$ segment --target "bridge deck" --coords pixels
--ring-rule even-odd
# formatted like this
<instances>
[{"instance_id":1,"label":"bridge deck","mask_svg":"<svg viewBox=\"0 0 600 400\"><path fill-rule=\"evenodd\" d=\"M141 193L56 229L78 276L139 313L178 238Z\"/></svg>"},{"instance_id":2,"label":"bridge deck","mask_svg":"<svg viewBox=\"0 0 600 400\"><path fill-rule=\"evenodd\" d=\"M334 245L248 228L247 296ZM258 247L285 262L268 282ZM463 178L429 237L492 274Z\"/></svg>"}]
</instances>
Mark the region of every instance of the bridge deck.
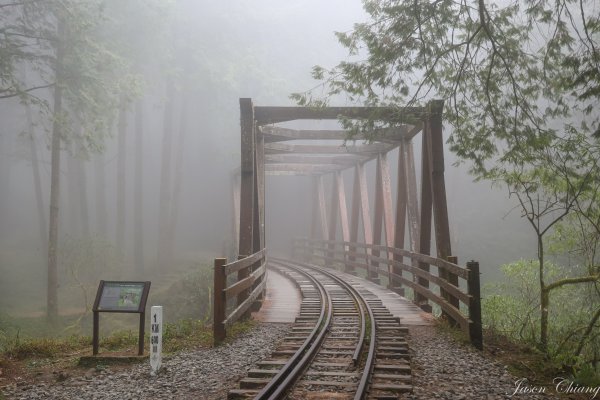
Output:
<instances>
[{"instance_id":1,"label":"bridge deck","mask_svg":"<svg viewBox=\"0 0 600 400\"><path fill-rule=\"evenodd\" d=\"M301 299L299 291L290 280L272 269L269 268L265 298L260 311L253 314L254 319L264 322L283 322L292 323L299 312ZM394 292L361 278L338 271L339 276L343 278L357 288L363 287L378 296L391 313L401 319L401 323L408 325L431 325L433 316L424 312L410 301Z\"/></svg>"},{"instance_id":2,"label":"bridge deck","mask_svg":"<svg viewBox=\"0 0 600 400\"><path fill-rule=\"evenodd\" d=\"M253 318L259 321L265 322L288 323L293 323L300 310L301 296L297 287L287 278L273 269L269 269L267 274L266 291L262 306L260 310L252 314Z\"/></svg>"}]
</instances>

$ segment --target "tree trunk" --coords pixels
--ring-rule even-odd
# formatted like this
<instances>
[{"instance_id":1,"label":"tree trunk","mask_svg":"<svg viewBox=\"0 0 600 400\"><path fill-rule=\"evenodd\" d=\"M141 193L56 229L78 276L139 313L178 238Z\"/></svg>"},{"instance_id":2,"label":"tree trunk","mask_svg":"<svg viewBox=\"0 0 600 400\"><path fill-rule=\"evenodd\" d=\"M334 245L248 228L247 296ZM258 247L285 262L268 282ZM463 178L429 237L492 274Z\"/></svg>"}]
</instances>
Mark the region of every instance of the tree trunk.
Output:
<instances>
[{"instance_id":1,"label":"tree trunk","mask_svg":"<svg viewBox=\"0 0 600 400\"><path fill-rule=\"evenodd\" d=\"M11 169L11 159L13 148L12 138L7 135L0 132L0 188L3 188L0 191L0 225L5 233L8 227L10 211L9 205L11 190L10 191ZM46 236L47 231L44 235Z\"/></svg>"},{"instance_id":2,"label":"tree trunk","mask_svg":"<svg viewBox=\"0 0 600 400\"><path fill-rule=\"evenodd\" d=\"M78 175L76 162L73 148L73 144L69 146L70 150L66 152L66 178L67 194L65 206L66 210L63 213L63 226L68 228L66 229L67 233L73 237L77 237L80 235L79 212L79 206L78 197L80 188L78 188Z\"/></svg>"},{"instance_id":3,"label":"tree trunk","mask_svg":"<svg viewBox=\"0 0 600 400\"><path fill-rule=\"evenodd\" d=\"M124 97L122 96L119 114L118 127L118 144L117 167L117 192L116 207L117 211L115 245L119 249L125 254L125 246L124 242L125 232L125 215L126 197L125 188L126 182L125 178L126 168L126 143L127 115L126 102Z\"/></svg>"},{"instance_id":4,"label":"tree trunk","mask_svg":"<svg viewBox=\"0 0 600 400\"><path fill-rule=\"evenodd\" d=\"M58 287L57 258L59 215L60 181L60 168L61 134L60 117L62 113L62 64L64 56L64 46L63 42L64 34L64 26L59 16L58 28L58 38L56 52L56 64L55 68L56 80L56 85L54 86L53 105L53 113L54 119L52 131L51 158L51 183L49 225L47 284L47 317L50 323L54 323L57 319L58 315L58 296L57 291Z\"/></svg>"},{"instance_id":5,"label":"tree trunk","mask_svg":"<svg viewBox=\"0 0 600 400\"><path fill-rule=\"evenodd\" d=\"M76 173L78 189L79 210L80 214L82 234L84 237L89 238L90 236L89 211L88 204L87 181L86 162L81 157L77 157L75 160Z\"/></svg>"},{"instance_id":6,"label":"tree trunk","mask_svg":"<svg viewBox=\"0 0 600 400\"><path fill-rule=\"evenodd\" d=\"M29 138L29 142L32 164L33 180L36 203L38 218L38 224L40 239L40 244L42 249L42 253L47 253L48 249L48 244L47 227L45 217L43 202L40 173L38 156L34 133L34 128L30 105L28 103L25 108L28 127Z\"/></svg>"},{"instance_id":7,"label":"tree trunk","mask_svg":"<svg viewBox=\"0 0 600 400\"><path fill-rule=\"evenodd\" d=\"M173 109L173 104L175 88L172 79L168 79L166 85L166 99L163 124L162 156L159 207L159 232L157 262L157 269L161 270L167 267L170 261L168 258L168 238L169 220L171 209L171 163L172 141Z\"/></svg>"},{"instance_id":8,"label":"tree trunk","mask_svg":"<svg viewBox=\"0 0 600 400\"><path fill-rule=\"evenodd\" d=\"M137 275L142 276L144 269L143 240L143 107L142 100L137 100L135 107L135 154L134 203L133 207L134 215L134 261Z\"/></svg>"},{"instance_id":9,"label":"tree trunk","mask_svg":"<svg viewBox=\"0 0 600 400\"><path fill-rule=\"evenodd\" d=\"M543 240L542 236L538 234L538 253L539 271L540 293L540 307L541 311L540 320L540 350L547 353L548 345L548 324L549 292L546 287L544 279L544 253Z\"/></svg>"},{"instance_id":10,"label":"tree trunk","mask_svg":"<svg viewBox=\"0 0 600 400\"><path fill-rule=\"evenodd\" d=\"M94 166L95 194L96 222L96 233L105 239L107 236L107 209L105 187L106 178L105 175L105 169L104 154L103 153L95 155Z\"/></svg>"},{"instance_id":11,"label":"tree trunk","mask_svg":"<svg viewBox=\"0 0 600 400\"><path fill-rule=\"evenodd\" d=\"M174 176L173 195L170 214L168 235L167 240L167 259L172 261L175 238L175 235L178 218L181 194L182 178L183 160L187 118L188 112L188 104L185 91L183 92L181 105L182 109L180 116L179 133L175 153L175 167Z\"/></svg>"}]
</instances>

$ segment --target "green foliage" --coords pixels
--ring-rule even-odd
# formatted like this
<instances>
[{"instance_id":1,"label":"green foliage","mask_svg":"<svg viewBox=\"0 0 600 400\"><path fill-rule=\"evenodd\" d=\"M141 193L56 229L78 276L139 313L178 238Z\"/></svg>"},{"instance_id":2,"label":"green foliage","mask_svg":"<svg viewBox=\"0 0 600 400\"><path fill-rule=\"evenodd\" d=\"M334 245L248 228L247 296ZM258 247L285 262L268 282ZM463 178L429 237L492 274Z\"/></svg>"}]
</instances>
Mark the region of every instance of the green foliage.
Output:
<instances>
[{"instance_id":1,"label":"green foliage","mask_svg":"<svg viewBox=\"0 0 600 400\"><path fill-rule=\"evenodd\" d=\"M195 263L186 271L191 271L179 275L175 281L167 288L163 290L159 290L153 294L153 302L156 304L161 304L168 313L169 321L189 320L190 319L207 321L212 315L213 281L213 269L211 265L206 263Z\"/></svg>"},{"instance_id":2,"label":"green foliage","mask_svg":"<svg viewBox=\"0 0 600 400\"><path fill-rule=\"evenodd\" d=\"M123 94L131 99L139 90L140 83L139 77L128 70L128 62L109 33L117 29L122 20L108 19L104 0L83 1L73 0L49 0L16 2L2 7L0 19L0 30L3 34L2 59L0 63L0 97L19 97L22 102L30 102L38 106L46 116L43 124L48 131L55 122L60 127L62 139L67 142L75 140L80 144L76 147L85 153L103 149L104 138L110 135ZM60 114L53 114L53 107L42 89L55 89L58 85L62 90L62 110ZM26 77L17 72L26 68L31 73Z\"/></svg>"},{"instance_id":3,"label":"green foliage","mask_svg":"<svg viewBox=\"0 0 600 400\"><path fill-rule=\"evenodd\" d=\"M117 256L115 247L101 237L84 237L78 238L66 237L61 243L59 250L59 255L61 275L61 297L73 307L80 316L70 323L63 330L80 333L82 328L81 323L85 317L90 315L98 283L101 279L116 280L121 278L122 274L120 261Z\"/></svg>"},{"instance_id":4,"label":"green foliage","mask_svg":"<svg viewBox=\"0 0 600 400\"><path fill-rule=\"evenodd\" d=\"M130 330L124 330L115 332L101 339L99 344L101 348L111 351L115 351L130 348L137 346L138 342L138 337L137 333Z\"/></svg>"},{"instance_id":5,"label":"green foliage","mask_svg":"<svg viewBox=\"0 0 600 400\"><path fill-rule=\"evenodd\" d=\"M482 304L483 326L493 333L532 347L538 345L539 335L540 316L538 311L540 306L539 265L537 261L522 260L501 267L506 279L502 282L485 286ZM554 360L571 367L574 374L594 367L593 358L600 348L600 340L597 336L590 339L584 347L581 355L577 357L577 349L583 333L589 322L593 312L600 307L600 295L596 293L593 284L584 285L566 285L551 291L550 298L549 354ZM545 273L548 281L552 282L573 274L581 273L582 267L566 268L547 263Z\"/></svg>"},{"instance_id":6,"label":"green foliage","mask_svg":"<svg viewBox=\"0 0 600 400\"><path fill-rule=\"evenodd\" d=\"M350 59L329 70L319 66L313 69L313 77L323 82L326 100L344 94L349 101L372 105L402 106L416 104L435 97L445 100L444 118L454 127L449 143L460 158L471 161L472 171L480 178L491 172L510 171L514 165L522 165L538 160L540 151L556 145L575 131L587 137L597 129L598 117L589 108L589 104L597 104L598 96L595 90L600 83L597 65L600 33L598 29L598 11L591 1L582 1L581 5L567 0L552 3L527 1L502 4L478 2L363 0L364 7L370 17L369 21L356 24L352 32L336 34L341 44L348 49ZM310 104L316 96L311 91L293 96L301 104ZM359 128L371 128L367 123L353 121Z\"/></svg>"},{"instance_id":7,"label":"green foliage","mask_svg":"<svg viewBox=\"0 0 600 400\"><path fill-rule=\"evenodd\" d=\"M212 328L207 325L203 321L191 319L184 319L173 323L166 323L163 327L163 350L167 353L171 353L199 346L206 347L212 343Z\"/></svg>"}]
</instances>

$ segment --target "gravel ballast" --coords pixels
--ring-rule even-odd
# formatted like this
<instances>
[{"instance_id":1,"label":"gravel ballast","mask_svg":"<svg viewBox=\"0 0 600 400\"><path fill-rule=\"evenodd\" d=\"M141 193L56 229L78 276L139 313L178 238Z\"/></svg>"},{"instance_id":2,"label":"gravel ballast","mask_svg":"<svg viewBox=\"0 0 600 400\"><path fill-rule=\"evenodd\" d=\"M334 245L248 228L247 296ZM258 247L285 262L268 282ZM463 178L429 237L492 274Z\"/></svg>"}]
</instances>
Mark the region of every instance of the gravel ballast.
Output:
<instances>
[{"instance_id":1,"label":"gravel ballast","mask_svg":"<svg viewBox=\"0 0 600 400\"><path fill-rule=\"evenodd\" d=\"M156 377L151 376L148 363L138 364L129 368L113 371L109 368L102 370L93 369L83 376L69 377L61 382L13 385L5 389L3 394L9 399L119 399L226 399L228 389L237 388L237 383L255 363L269 355L289 331L291 325L262 323L232 342L218 347L184 352L164 359L162 372ZM402 398L414 400L426 400L443 399L447 400L536 399L557 398L552 392L546 395L518 394L511 397L515 389L515 381L520 378L511 375L504 366L467 345L460 344L451 336L431 326L410 326L409 337L414 392Z\"/></svg>"},{"instance_id":2,"label":"gravel ballast","mask_svg":"<svg viewBox=\"0 0 600 400\"><path fill-rule=\"evenodd\" d=\"M23 400L44 399L78 400L83 399L123 400L152 399L226 399L228 390L237 386L237 381L243 377L254 363L269 355L290 329L290 324L261 324L237 338L232 343L213 348L188 351L163 359L163 368L157 376L151 376L149 363L139 364L125 370L111 371L110 367L100 371L92 370L84 376L68 378L61 382L30 385L12 385L3 392L6 398Z\"/></svg>"},{"instance_id":3,"label":"gravel ballast","mask_svg":"<svg viewBox=\"0 0 600 400\"><path fill-rule=\"evenodd\" d=\"M547 396L529 393L518 393L513 396L516 387L515 382L520 378L512 376L503 365L485 356L479 351L468 345L458 343L454 338L432 326L412 326L408 329L410 334L408 342L410 350L414 392L404 398L414 400L432 400L436 399L457 400L528 399L526 400L557 398L551 395Z\"/></svg>"}]
</instances>

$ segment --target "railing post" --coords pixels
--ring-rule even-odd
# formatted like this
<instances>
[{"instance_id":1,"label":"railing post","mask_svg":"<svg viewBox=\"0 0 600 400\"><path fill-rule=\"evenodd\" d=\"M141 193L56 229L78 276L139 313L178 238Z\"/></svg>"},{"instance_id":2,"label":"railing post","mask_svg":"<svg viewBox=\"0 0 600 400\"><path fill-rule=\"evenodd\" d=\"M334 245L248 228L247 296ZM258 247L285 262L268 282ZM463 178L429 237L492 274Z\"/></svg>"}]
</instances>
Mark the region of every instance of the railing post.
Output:
<instances>
[{"instance_id":1,"label":"railing post","mask_svg":"<svg viewBox=\"0 0 600 400\"><path fill-rule=\"evenodd\" d=\"M483 350L483 340L482 329L481 308L480 281L479 262L474 261L467 262L468 278L467 284L468 288L468 293L471 297L469 307L469 316L470 320L469 327L469 337L473 346L480 350Z\"/></svg>"},{"instance_id":2,"label":"railing post","mask_svg":"<svg viewBox=\"0 0 600 400\"><path fill-rule=\"evenodd\" d=\"M224 291L226 283L226 277L224 267L227 262L227 258L214 258L214 285L213 292L214 298L213 305L214 303L213 318L213 341L215 345L221 343L226 337L225 325L224 324L226 308L226 300Z\"/></svg>"}]
</instances>

